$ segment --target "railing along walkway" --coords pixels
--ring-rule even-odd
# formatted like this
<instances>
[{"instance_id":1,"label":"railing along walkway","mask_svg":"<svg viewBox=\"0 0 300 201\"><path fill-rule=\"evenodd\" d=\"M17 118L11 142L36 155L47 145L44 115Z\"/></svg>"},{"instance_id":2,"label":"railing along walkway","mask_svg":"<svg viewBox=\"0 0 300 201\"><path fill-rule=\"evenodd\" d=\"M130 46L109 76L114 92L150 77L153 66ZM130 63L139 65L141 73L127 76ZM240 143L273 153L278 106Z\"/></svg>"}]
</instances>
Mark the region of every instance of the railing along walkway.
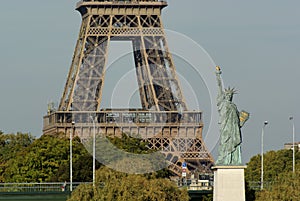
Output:
<instances>
[{"instance_id":1,"label":"railing along walkway","mask_svg":"<svg viewBox=\"0 0 300 201\"><path fill-rule=\"evenodd\" d=\"M62 193L69 193L70 191L70 183L65 182L58 182L54 183L0 183L0 195L3 194L36 194L40 193L41 194ZM73 182L72 184L72 188L73 190L78 186L81 184L91 184L91 182Z\"/></svg>"}]
</instances>

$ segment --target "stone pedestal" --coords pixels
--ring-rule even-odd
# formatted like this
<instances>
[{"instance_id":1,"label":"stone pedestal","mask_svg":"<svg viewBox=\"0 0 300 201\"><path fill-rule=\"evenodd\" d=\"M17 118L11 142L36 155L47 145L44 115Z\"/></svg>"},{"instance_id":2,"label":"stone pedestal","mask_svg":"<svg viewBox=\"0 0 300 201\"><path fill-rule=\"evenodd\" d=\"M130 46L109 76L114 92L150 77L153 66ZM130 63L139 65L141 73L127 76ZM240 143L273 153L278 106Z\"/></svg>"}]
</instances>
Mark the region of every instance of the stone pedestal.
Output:
<instances>
[{"instance_id":1,"label":"stone pedestal","mask_svg":"<svg viewBox=\"0 0 300 201\"><path fill-rule=\"evenodd\" d=\"M245 185L244 174L244 170L247 166L215 166L212 168L214 171L214 184L213 197L213 201L245 201Z\"/></svg>"}]
</instances>

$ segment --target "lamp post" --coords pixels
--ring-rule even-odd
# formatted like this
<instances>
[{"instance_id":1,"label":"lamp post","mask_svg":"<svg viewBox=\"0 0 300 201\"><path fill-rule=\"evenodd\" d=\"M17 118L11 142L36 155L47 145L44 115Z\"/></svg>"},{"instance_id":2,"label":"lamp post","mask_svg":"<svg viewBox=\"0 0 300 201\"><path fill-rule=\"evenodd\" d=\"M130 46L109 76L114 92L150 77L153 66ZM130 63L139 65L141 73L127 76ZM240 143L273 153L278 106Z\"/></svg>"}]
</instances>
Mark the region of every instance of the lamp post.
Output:
<instances>
[{"instance_id":1,"label":"lamp post","mask_svg":"<svg viewBox=\"0 0 300 201\"><path fill-rule=\"evenodd\" d=\"M72 120L72 125L70 133L70 190L72 193L73 185L73 175L72 170L73 172L72 161L72 141L74 129L75 122L73 121Z\"/></svg>"},{"instance_id":2,"label":"lamp post","mask_svg":"<svg viewBox=\"0 0 300 201\"><path fill-rule=\"evenodd\" d=\"M93 123L93 187L95 187L95 155L96 151L95 147L97 146L95 146L96 142L96 138L95 135L96 137L95 131L96 133L95 128L95 122L92 116L90 116L91 119Z\"/></svg>"},{"instance_id":3,"label":"lamp post","mask_svg":"<svg viewBox=\"0 0 300 201\"><path fill-rule=\"evenodd\" d=\"M292 116L288 119L292 121L292 144L293 158L293 173L295 173L295 128L294 119Z\"/></svg>"},{"instance_id":4,"label":"lamp post","mask_svg":"<svg viewBox=\"0 0 300 201\"><path fill-rule=\"evenodd\" d=\"M264 129L267 124L268 126L268 121L265 121L263 127L262 126L261 141L261 190L263 189L264 175L264 161L263 157L264 149L264 145L263 141L264 137Z\"/></svg>"}]
</instances>

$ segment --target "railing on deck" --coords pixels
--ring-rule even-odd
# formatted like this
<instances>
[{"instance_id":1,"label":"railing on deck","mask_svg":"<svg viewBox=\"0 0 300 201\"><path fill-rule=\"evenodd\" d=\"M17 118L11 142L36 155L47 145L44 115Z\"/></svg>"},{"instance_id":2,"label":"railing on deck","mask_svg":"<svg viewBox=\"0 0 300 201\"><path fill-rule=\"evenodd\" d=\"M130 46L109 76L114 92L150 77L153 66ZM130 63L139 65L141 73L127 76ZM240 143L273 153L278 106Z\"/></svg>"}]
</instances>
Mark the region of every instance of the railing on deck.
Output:
<instances>
[{"instance_id":1,"label":"railing on deck","mask_svg":"<svg viewBox=\"0 0 300 201\"><path fill-rule=\"evenodd\" d=\"M113 2L117 3L128 2L165 2L165 0L83 0L80 2Z\"/></svg>"},{"instance_id":2,"label":"railing on deck","mask_svg":"<svg viewBox=\"0 0 300 201\"><path fill-rule=\"evenodd\" d=\"M69 192L70 190L70 183L58 182L56 183L0 183L0 194L5 193L45 193L64 192ZM72 188L73 190L78 186L81 184L91 184L91 182L73 182L72 184Z\"/></svg>"},{"instance_id":3,"label":"railing on deck","mask_svg":"<svg viewBox=\"0 0 300 201\"><path fill-rule=\"evenodd\" d=\"M178 112L158 112L154 111L132 110L127 110L105 110L98 112L75 112L77 111L69 112L51 112L46 116L44 118L44 127L48 127L46 126L56 124L72 123L73 120L76 123L91 123L91 117L95 119L96 123L105 123L103 124L112 123L120 123L118 124L127 123L142 123L147 124L151 123L162 124L166 125L167 124L179 123L190 124L198 124L202 123L202 113L198 111L185 111L180 113Z\"/></svg>"},{"instance_id":4,"label":"railing on deck","mask_svg":"<svg viewBox=\"0 0 300 201\"><path fill-rule=\"evenodd\" d=\"M82 5L88 4L101 5L138 5L142 4L159 5L166 6L167 4L167 0L82 0L77 3L77 7L79 7Z\"/></svg>"}]
</instances>

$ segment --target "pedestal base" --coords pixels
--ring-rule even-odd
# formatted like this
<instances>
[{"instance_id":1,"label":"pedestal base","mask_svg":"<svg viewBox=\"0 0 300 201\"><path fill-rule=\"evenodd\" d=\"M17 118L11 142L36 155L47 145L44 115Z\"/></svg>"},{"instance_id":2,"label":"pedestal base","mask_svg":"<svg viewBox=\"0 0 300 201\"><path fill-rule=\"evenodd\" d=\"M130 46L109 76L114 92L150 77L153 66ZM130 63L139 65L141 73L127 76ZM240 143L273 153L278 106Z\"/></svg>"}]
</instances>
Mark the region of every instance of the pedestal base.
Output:
<instances>
[{"instance_id":1,"label":"pedestal base","mask_svg":"<svg viewBox=\"0 0 300 201\"><path fill-rule=\"evenodd\" d=\"M213 197L213 201L245 201L245 187L244 174L244 170L247 166L215 166L212 168L214 171L214 184Z\"/></svg>"}]
</instances>

